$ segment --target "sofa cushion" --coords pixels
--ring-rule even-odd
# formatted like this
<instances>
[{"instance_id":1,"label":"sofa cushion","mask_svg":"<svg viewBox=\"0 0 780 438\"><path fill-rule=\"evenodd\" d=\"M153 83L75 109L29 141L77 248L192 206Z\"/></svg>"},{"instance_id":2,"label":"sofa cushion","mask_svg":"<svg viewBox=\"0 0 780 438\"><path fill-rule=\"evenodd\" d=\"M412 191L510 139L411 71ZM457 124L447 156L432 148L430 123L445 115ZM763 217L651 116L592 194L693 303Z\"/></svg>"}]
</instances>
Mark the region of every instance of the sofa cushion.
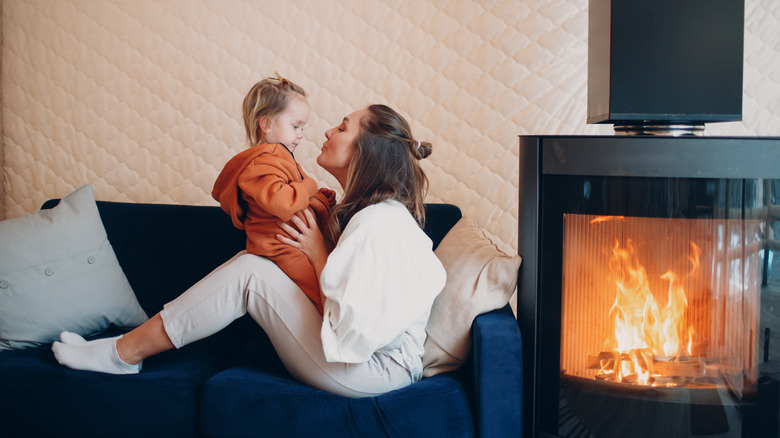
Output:
<instances>
[{"instance_id":1,"label":"sofa cushion","mask_svg":"<svg viewBox=\"0 0 780 438\"><path fill-rule=\"evenodd\" d=\"M144 322L148 317L141 308L117 260L111 244L108 240L96 206L92 186L86 185L67 196L54 208L0 222L0 344L0 350L35 346L54 341L61 331L65 330L88 336L103 331L111 324L123 327L134 327Z\"/></svg>"},{"instance_id":2,"label":"sofa cushion","mask_svg":"<svg viewBox=\"0 0 780 438\"><path fill-rule=\"evenodd\" d=\"M375 397L352 399L335 395L297 382L285 370L266 338L263 342L255 341L248 345L236 364L208 380L205 385L201 402L201 428L205 435L221 438L259 436L312 437L384 437L388 436L411 437L470 437L474 435L474 427L466 391L453 374L444 374L423 380L405 388Z\"/></svg>"},{"instance_id":3,"label":"sofa cushion","mask_svg":"<svg viewBox=\"0 0 780 438\"><path fill-rule=\"evenodd\" d=\"M246 236L244 232L233 227L231 220L219 207L181 205L127 203L98 201L97 205L109 239L112 243L118 260L141 306L150 316L160 311L164 304L174 299L214 269L245 248Z\"/></svg>"},{"instance_id":4,"label":"sofa cushion","mask_svg":"<svg viewBox=\"0 0 780 438\"><path fill-rule=\"evenodd\" d=\"M424 370L423 375L427 377L443 372L454 370L465 361L471 348L470 333L473 320L476 316L505 306L516 288L518 271L522 260L519 255L509 255L499 250L472 218L464 217L449 231L435 251L447 271L447 280L443 290L434 302L426 329L427 335L425 343L423 360Z\"/></svg>"},{"instance_id":5,"label":"sofa cushion","mask_svg":"<svg viewBox=\"0 0 780 438\"><path fill-rule=\"evenodd\" d=\"M85 438L94 437L199 437L197 407L203 382L233 361L240 350L240 337L219 334L205 340L146 359L142 373L134 375L114 375L72 370L56 363L49 345L29 349L0 352L0 437L40 437L69 436ZM225 330L244 332L239 320ZM101 336L113 336L120 332L110 330Z\"/></svg>"}]
</instances>

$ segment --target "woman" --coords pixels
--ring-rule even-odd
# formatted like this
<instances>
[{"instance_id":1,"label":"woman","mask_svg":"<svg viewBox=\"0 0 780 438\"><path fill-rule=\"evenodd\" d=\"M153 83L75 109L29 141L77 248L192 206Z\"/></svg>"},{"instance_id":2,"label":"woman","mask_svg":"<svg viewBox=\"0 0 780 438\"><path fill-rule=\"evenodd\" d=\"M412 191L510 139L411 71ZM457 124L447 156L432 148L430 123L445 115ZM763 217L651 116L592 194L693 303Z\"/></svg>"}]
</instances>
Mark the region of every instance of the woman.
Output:
<instances>
[{"instance_id":1,"label":"woman","mask_svg":"<svg viewBox=\"0 0 780 438\"><path fill-rule=\"evenodd\" d=\"M407 122L392 109L375 104L344 117L340 125L328 131L317 163L334 176L344 189L344 197L331 216L327 227L320 231L310 210L301 211L289 224L279 224L287 234L277 239L306 253L320 281L324 302L324 315L320 315L314 305L290 279L268 259L242 252L222 265L136 329L120 337L87 342L73 333L64 333L52 347L59 362L72 368L120 374L139 372L142 359L172 348L178 348L217 332L247 312L264 329L289 372L300 382L347 397L373 396L412 384L421 378L425 327L433 301L444 285L446 273L433 252L431 242L421 229L424 219L423 201L428 182L418 162L430 154L431 144L414 140Z\"/></svg>"}]
</instances>

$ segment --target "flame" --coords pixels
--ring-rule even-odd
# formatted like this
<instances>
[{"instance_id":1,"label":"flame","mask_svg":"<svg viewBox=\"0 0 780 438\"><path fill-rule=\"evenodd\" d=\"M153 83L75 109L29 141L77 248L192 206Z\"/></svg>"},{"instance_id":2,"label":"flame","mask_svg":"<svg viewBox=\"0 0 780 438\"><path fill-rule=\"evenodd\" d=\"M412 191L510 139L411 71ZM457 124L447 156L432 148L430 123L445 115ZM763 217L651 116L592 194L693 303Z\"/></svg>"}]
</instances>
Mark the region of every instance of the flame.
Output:
<instances>
[{"instance_id":1,"label":"flame","mask_svg":"<svg viewBox=\"0 0 780 438\"><path fill-rule=\"evenodd\" d=\"M621 221L625 220L625 216L600 216L595 218L590 221L590 224L594 224L612 221Z\"/></svg>"},{"instance_id":2,"label":"flame","mask_svg":"<svg viewBox=\"0 0 780 438\"><path fill-rule=\"evenodd\" d=\"M644 385L650 384L650 378L653 373L653 356L673 357L676 361L682 357L691 355L694 332L693 327L687 324L686 312L688 305L684 288L674 272L668 271L660 277L669 283L666 306L661 307L654 297L645 268L639 263L633 243L629 239L624 249L617 241L612 250L613 255L609 266L616 279L616 297L609 314L614 323L615 344L608 347L619 355L601 360L602 373L607 374L619 373L616 380L623 381L630 377L632 382ZM698 269L700 248L691 242L691 273Z\"/></svg>"}]
</instances>

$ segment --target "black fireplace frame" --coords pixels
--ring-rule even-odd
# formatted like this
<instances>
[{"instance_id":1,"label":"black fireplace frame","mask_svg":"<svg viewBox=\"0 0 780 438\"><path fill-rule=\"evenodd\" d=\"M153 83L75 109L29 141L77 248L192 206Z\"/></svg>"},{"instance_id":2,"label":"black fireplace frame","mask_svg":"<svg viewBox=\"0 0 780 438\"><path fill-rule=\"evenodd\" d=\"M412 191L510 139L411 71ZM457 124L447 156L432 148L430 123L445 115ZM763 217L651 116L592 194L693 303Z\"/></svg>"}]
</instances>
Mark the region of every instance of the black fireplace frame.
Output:
<instances>
[{"instance_id":1,"label":"black fireplace frame","mask_svg":"<svg viewBox=\"0 0 780 438\"><path fill-rule=\"evenodd\" d=\"M663 137L641 136L519 136L519 227L518 248L523 260L518 293L518 318L523 338L524 372L523 399L524 437L550 437L557 436L539 430L543 406L549 406L550 397L558 398L558 387L548 387L550 373L554 373L556 385L558 369L550 370L541 368L542 357L560 354L560 278L544 278L543 267L560 262L557 258L541 260L545 227L557 226L558 222L543 218L543 211L549 201L542 196L546 185L552 176L598 176L634 179L663 178L747 180L758 179L780 179L780 138L738 137ZM543 316L558 318L557 333L553 325L542 323ZM559 342L545 342L557 337Z\"/></svg>"}]
</instances>

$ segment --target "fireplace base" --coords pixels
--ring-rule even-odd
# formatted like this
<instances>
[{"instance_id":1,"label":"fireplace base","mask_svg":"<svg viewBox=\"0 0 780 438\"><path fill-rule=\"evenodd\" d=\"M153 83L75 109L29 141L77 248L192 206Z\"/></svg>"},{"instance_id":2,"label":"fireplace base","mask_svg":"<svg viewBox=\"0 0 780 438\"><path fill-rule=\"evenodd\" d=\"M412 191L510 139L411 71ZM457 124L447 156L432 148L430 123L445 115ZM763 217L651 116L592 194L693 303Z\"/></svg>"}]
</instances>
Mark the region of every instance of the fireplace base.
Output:
<instances>
[{"instance_id":1,"label":"fireplace base","mask_svg":"<svg viewBox=\"0 0 780 438\"><path fill-rule=\"evenodd\" d=\"M737 437L754 435L743 429L752 427L744 418L753 418L758 420L771 418L771 406L760 403L763 398L777 397L778 380L768 381L758 387L758 392L738 399L724 386L712 388L678 388L644 387L627 384L599 381L564 375L560 379L560 421L558 433L562 437L594 436L608 438L656 438L661 436L698 438L707 437ZM772 424L765 424L760 433L753 436L777 436L777 429L766 429Z\"/></svg>"}]
</instances>

